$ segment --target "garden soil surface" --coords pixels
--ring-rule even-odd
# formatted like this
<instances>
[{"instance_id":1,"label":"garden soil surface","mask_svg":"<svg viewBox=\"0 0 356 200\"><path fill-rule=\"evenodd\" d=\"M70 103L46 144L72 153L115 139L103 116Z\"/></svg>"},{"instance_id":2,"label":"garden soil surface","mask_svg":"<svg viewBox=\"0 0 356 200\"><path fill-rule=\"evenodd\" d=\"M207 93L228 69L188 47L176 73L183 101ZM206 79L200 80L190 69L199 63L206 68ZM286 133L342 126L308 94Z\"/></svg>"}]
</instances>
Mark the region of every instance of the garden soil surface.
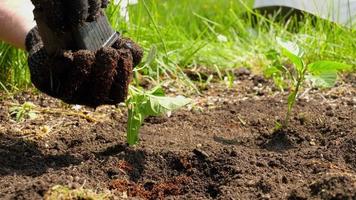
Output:
<instances>
[{"instance_id":1,"label":"garden soil surface","mask_svg":"<svg viewBox=\"0 0 356 200\"><path fill-rule=\"evenodd\" d=\"M199 95L193 96L193 105L165 116L147 118L140 132L141 143L135 147L128 147L125 142L125 135L127 115L124 107L102 106L95 110L87 108L71 107L42 94L22 93L12 98L1 97L0 107L0 199L42 199L51 197L51 188L60 185L75 189L89 189L98 193L106 194L109 199L288 199L356 199L356 78L352 75L345 77L335 88L328 90L307 90L303 92L294 110L288 129L275 132L275 123L285 117L286 105L286 94L274 90L271 83L258 76L237 73L237 79L231 89L227 89L225 84L212 83ZM12 106L26 102L33 102L36 106L37 117L16 123L9 113Z\"/></svg>"}]
</instances>

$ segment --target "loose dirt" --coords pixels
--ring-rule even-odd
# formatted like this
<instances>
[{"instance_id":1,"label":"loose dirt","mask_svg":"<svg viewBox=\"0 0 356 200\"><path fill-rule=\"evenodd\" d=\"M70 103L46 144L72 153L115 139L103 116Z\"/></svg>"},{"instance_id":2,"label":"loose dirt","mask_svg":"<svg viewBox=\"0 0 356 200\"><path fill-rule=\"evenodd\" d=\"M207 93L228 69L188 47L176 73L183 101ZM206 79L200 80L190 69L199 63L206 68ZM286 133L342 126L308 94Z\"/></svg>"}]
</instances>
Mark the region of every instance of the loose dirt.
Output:
<instances>
[{"instance_id":1,"label":"loose dirt","mask_svg":"<svg viewBox=\"0 0 356 200\"><path fill-rule=\"evenodd\" d=\"M286 108L286 94L275 91L268 81L244 72L237 80L232 89L226 89L226 85L210 84L202 94L194 97L194 106L174 113L170 116L148 118L140 132L141 144L135 147L128 147L125 143L125 131L127 116L124 108L108 106L100 107L96 110L82 108L78 111L68 106L64 107L60 102L46 96L21 93L13 99L0 100L0 199L41 199L54 185L62 185L71 188L84 188L110 194L112 199L130 198L145 199L332 199L356 199L356 146L355 77L350 75L334 89L322 91L313 89L305 92L297 103L289 128L283 131L274 132L275 122L283 118ZM8 113L12 103L22 103L26 101L34 102L41 111L36 119L16 123Z\"/></svg>"}]
</instances>

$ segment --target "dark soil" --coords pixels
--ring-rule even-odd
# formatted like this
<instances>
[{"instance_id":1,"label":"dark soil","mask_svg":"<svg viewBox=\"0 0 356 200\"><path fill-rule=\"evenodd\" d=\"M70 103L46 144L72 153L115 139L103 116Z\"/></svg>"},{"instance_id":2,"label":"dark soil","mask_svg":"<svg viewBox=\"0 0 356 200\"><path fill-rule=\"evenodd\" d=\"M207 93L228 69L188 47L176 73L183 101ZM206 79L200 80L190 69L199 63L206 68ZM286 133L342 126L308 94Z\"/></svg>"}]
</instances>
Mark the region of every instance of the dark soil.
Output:
<instances>
[{"instance_id":1,"label":"dark soil","mask_svg":"<svg viewBox=\"0 0 356 200\"><path fill-rule=\"evenodd\" d=\"M23 93L14 98L0 101L0 199L41 199L49 189L55 185L63 185L72 188L85 188L100 192L108 192L119 199L126 196L141 199L339 199L356 199L356 144L355 79L351 77L334 89L323 91L311 90L299 99L292 117L289 128L278 132L274 131L275 121L283 118L286 110L286 95L273 91L268 80L258 81L254 75L244 75L229 91L223 86L216 84L210 85L203 95L194 98L195 103L192 109L175 112L169 117L152 117L146 120L140 132L141 142L137 147L127 147L125 143L126 115L124 109L108 106L100 107L95 111L83 108L78 111L61 106L60 102L46 96ZM17 123L8 114L11 103L22 103L26 101L33 101L39 108L38 118Z\"/></svg>"}]
</instances>

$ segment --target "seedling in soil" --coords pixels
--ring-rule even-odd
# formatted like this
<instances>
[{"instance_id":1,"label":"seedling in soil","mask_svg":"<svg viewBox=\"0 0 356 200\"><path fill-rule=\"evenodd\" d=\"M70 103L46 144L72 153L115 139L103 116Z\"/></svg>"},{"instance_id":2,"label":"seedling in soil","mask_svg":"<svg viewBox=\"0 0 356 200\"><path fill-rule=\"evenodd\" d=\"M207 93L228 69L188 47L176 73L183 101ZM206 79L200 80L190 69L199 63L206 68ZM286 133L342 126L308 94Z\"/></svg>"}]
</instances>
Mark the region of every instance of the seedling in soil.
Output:
<instances>
[{"instance_id":1,"label":"seedling in soil","mask_svg":"<svg viewBox=\"0 0 356 200\"><path fill-rule=\"evenodd\" d=\"M191 102L191 100L182 96L173 97L169 97L165 96L163 89L159 86L147 92L143 91L131 86L130 89L130 96L126 103L128 110L127 135L127 141L129 145L134 145L138 143L139 139L139 131L145 118L149 116L158 116L171 111L175 110L184 106Z\"/></svg>"},{"instance_id":2,"label":"seedling in soil","mask_svg":"<svg viewBox=\"0 0 356 200\"><path fill-rule=\"evenodd\" d=\"M227 70L226 73L226 77L225 75L224 80L226 84L228 87L229 88L233 88L234 83L235 79L233 72L231 70Z\"/></svg>"},{"instance_id":3,"label":"seedling in soil","mask_svg":"<svg viewBox=\"0 0 356 200\"><path fill-rule=\"evenodd\" d=\"M14 117L17 122L20 122L25 120L26 119L33 119L37 117L36 113L34 110L36 106L32 103L30 102L26 102L21 105L14 106L9 109L10 113L10 115Z\"/></svg>"},{"instance_id":4,"label":"seedling in soil","mask_svg":"<svg viewBox=\"0 0 356 200\"><path fill-rule=\"evenodd\" d=\"M290 75L288 69L282 64L281 57L280 53L274 49L272 49L265 53L266 58L271 61L271 64L265 69L263 73L266 78L271 78L274 82L274 83L279 90L284 91L285 88L287 88L288 84L286 83L289 78L290 80Z\"/></svg>"},{"instance_id":5,"label":"seedling in soil","mask_svg":"<svg viewBox=\"0 0 356 200\"><path fill-rule=\"evenodd\" d=\"M282 54L288 58L293 64L293 68L289 69L287 67L283 67L277 66L272 69L281 74L288 74L287 78L290 79L289 82L288 109L283 123L277 128L284 128L288 126L289 119L293 108L297 99L299 92L303 86L305 80L310 81L314 87L325 88L332 87L335 85L339 71L351 69L351 66L346 64L330 61L319 61L308 64L306 64L303 60L304 51L296 44L292 42L288 41L284 41L280 38L277 38L277 42L282 48Z\"/></svg>"}]
</instances>

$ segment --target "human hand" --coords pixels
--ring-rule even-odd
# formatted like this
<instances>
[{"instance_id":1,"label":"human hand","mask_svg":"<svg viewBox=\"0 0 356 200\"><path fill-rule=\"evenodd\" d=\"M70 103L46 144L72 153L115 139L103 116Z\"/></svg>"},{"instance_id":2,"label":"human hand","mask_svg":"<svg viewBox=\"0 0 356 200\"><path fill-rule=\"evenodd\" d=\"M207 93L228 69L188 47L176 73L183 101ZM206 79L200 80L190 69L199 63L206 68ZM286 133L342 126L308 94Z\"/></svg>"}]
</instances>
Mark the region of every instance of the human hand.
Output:
<instances>
[{"instance_id":1,"label":"human hand","mask_svg":"<svg viewBox=\"0 0 356 200\"><path fill-rule=\"evenodd\" d=\"M132 78L132 72L133 68L140 63L143 53L140 47L131 40L122 38L116 41L112 47L108 47L102 48L97 51L79 50L78 51L64 50L53 55L49 56L44 48L42 40L36 27L28 35L26 39L26 45L29 56L28 60L33 84L41 91L70 104L79 104L94 107L105 104L115 104L125 101L128 91L128 86Z\"/></svg>"}]
</instances>

